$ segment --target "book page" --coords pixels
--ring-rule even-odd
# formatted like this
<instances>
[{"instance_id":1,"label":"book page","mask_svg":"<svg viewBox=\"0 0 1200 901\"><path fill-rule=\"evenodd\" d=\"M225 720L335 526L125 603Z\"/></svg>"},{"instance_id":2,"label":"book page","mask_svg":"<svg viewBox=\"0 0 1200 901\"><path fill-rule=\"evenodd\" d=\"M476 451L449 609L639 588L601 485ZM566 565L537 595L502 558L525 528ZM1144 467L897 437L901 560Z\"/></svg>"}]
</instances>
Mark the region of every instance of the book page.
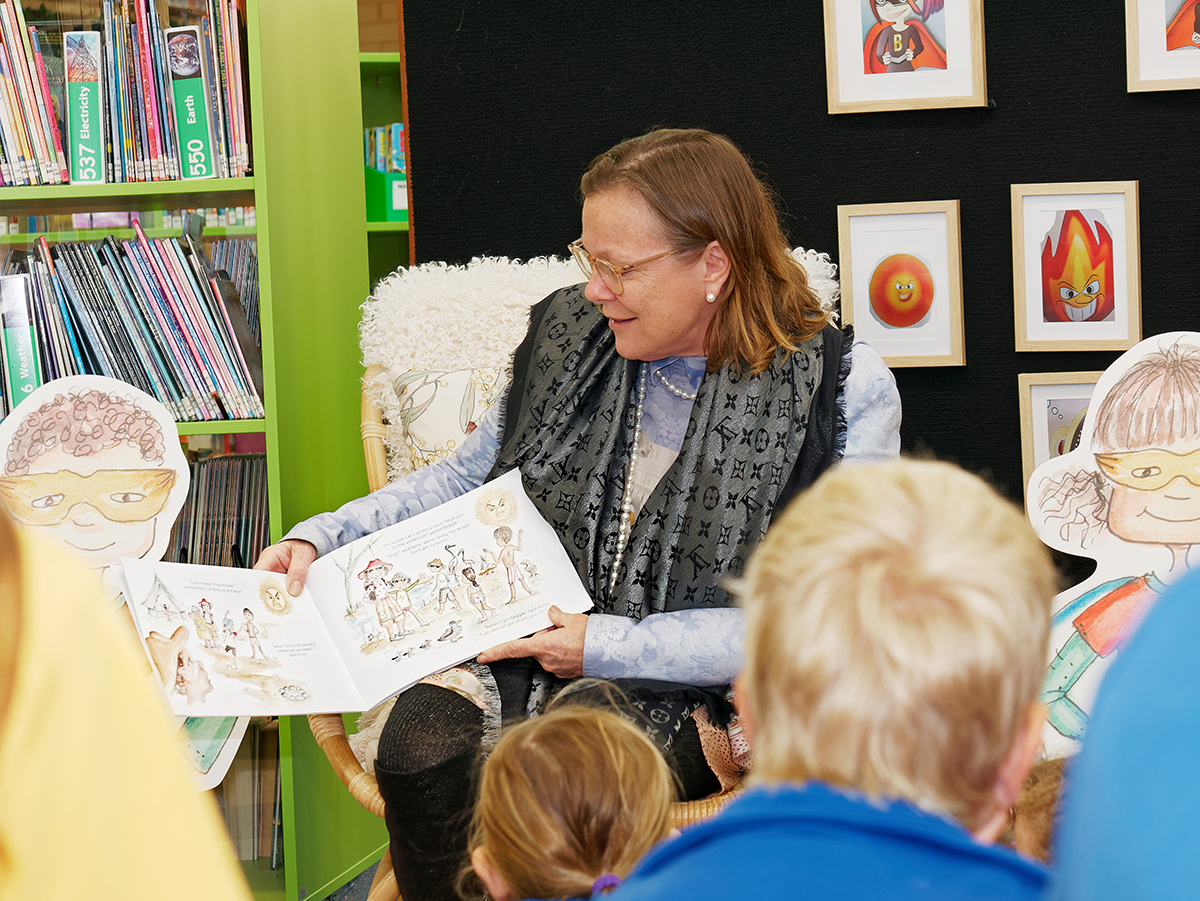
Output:
<instances>
[{"instance_id":1,"label":"book page","mask_svg":"<svg viewBox=\"0 0 1200 901\"><path fill-rule=\"evenodd\" d=\"M309 569L307 589L316 601L348 670L370 707L435 672L471 658L486 648L552 626L547 611L554 604L567 612L582 613L593 605L557 536L526 496L519 472L514 470L471 492L413 518L357 540L319 559Z\"/></svg>"},{"instance_id":2,"label":"book page","mask_svg":"<svg viewBox=\"0 0 1200 901\"><path fill-rule=\"evenodd\" d=\"M305 593L293 598L287 593L282 575L238 568L154 562L123 558L128 607L173 714L193 716L291 715L362 710L362 701L342 663L312 599Z\"/></svg>"}]
</instances>

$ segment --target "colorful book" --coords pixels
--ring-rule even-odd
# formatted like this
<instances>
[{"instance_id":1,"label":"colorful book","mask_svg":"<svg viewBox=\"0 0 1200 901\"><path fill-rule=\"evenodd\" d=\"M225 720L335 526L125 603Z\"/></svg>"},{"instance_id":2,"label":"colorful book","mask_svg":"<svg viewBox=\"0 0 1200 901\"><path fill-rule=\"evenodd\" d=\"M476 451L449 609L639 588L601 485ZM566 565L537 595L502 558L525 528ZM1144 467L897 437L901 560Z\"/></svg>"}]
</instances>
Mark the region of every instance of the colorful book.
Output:
<instances>
[{"instance_id":1,"label":"colorful book","mask_svg":"<svg viewBox=\"0 0 1200 901\"><path fill-rule=\"evenodd\" d=\"M0 330L2 334L0 350L4 368L6 400L10 410L41 384L43 379L38 353L36 330L29 277L22 275L0 276Z\"/></svg>"},{"instance_id":2,"label":"colorful book","mask_svg":"<svg viewBox=\"0 0 1200 901\"><path fill-rule=\"evenodd\" d=\"M55 106L55 99L51 90L49 78L36 27L29 27L29 36L33 50L38 79L54 145L55 156L62 182L69 182L69 170L66 162L59 108Z\"/></svg>"},{"instance_id":3,"label":"colorful book","mask_svg":"<svg viewBox=\"0 0 1200 901\"><path fill-rule=\"evenodd\" d=\"M64 46L67 80L67 114L70 152L69 169L72 183L103 183L105 179L103 152L105 146L104 129L104 105L100 82L100 33L95 31L81 31L64 34Z\"/></svg>"},{"instance_id":4,"label":"colorful book","mask_svg":"<svg viewBox=\"0 0 1200 901\"><path fill-rule=\"evenodd\" d=\"M195 25L169 29L165 32L172 104L175 120L177 143L181 150L183 179L213 178L217 175L214 163L214 151L208 106L209 92L203 64L203 49L200 30Z\"/></svg>"}]
</instances>

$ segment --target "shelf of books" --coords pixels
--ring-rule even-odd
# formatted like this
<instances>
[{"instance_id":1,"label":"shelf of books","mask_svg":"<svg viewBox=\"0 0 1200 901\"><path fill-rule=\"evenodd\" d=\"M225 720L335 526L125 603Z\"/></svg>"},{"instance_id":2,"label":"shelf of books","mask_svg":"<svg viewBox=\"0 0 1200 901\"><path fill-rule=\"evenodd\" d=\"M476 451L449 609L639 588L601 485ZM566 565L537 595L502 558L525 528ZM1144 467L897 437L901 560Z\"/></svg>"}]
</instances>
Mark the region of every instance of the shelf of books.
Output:
<instances>
[{"instance_id":1,"label":"shelf of books","mask_svg":"<svg viewBox=\"0 0 1200 901\"><path fill-rule=\"evenodd\" d=\"M397 268L410 263L406 138L403 126L403 95L401 83L401 57L399 52L364 52L359 54L359 60L363 118L363 150L367 208L367 232L369 252L369 277L372 285Z\"/></svg>"},{"instance_id":2,"label":"shelf of books","mask_svg":"<svg viewBox=\"0 0 1200 901\"><path fill-rule=\"evenodd\" d=\"M34 4L0 0L0 285L6 288L0 327L22 314L38 353L34 377L43 382L73 372L96 372L124 379L159 398L174 413L193 468L193 495L179 520L170 554L227 565L249 565L260 548L301 520L366 492L359 433L358 307L370 289L361 112L344 100L360 88L354 70L323 63L358 53L354 0L77 0ZM383 822L357 806L333 773L302 718L256 721L242 745L257 773L256 801L279 825L257 818L238 846L248 877L259 900L323 898L378 858L387 844ZM221 791L229 813L245 800L228 778Z\"/></svg>"}]
</instances>

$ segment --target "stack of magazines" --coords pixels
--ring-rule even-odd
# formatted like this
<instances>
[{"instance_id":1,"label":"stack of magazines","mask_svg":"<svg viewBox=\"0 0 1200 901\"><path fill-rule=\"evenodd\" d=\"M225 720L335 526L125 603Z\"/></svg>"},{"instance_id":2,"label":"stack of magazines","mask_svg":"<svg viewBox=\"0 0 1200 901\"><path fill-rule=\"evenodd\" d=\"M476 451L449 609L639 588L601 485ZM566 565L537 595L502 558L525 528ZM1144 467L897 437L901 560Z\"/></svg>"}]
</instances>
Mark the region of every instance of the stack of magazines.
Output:
<instances>
[{"instance_id":1,"label":"stack of magazines","mask_svg":"<svg viewBox=\"0 0 1200 901\"><path fill-rule=\"evenodd\" d=\"M191 463L191 484L188 497L176 521L164 560L222 566L250 567L269 542L266 461L265 454L234 454L207 458Z\"/></svg>"},{"instance_id":2,"label":"stack of magazines","mask_svg":"<svg viewBox=\"0 0 1200 901\"><path fill-rule=\"evenodd\" d=\"M3 335L3 391L8 409L45 381L76 374L99 374L129 382L158 399L179 422L262 418L265 412L254 373L261 373L261 362L240 302L224 291L198 242L190 237L151 240L135 222L135 239L118 240L109 236L98 242L65 242L52 245L40 236L32 251L11 253L0 276L0 325Z\"/></svg>"}]
</instances>

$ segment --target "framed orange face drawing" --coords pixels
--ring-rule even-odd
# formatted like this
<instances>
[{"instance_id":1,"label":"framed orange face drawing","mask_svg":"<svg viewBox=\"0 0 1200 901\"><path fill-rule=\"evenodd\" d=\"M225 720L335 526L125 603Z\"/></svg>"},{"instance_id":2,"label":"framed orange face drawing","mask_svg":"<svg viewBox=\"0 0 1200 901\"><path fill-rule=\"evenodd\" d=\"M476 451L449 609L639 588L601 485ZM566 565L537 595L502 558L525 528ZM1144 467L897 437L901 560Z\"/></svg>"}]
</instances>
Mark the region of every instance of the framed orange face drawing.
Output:
<instances>
[{"instance_id":1,"label":"framed orange face drawing","mask_svg":"<svg viewBox=\"0 0 1200 901\"><path fill-rule=\"evenodd\" d=\"M854 325L857 337L871 345L893 367L965 365L958 201L935 201L931 202L838 206L842 322Z\"/></svg>"}]
</instances>

